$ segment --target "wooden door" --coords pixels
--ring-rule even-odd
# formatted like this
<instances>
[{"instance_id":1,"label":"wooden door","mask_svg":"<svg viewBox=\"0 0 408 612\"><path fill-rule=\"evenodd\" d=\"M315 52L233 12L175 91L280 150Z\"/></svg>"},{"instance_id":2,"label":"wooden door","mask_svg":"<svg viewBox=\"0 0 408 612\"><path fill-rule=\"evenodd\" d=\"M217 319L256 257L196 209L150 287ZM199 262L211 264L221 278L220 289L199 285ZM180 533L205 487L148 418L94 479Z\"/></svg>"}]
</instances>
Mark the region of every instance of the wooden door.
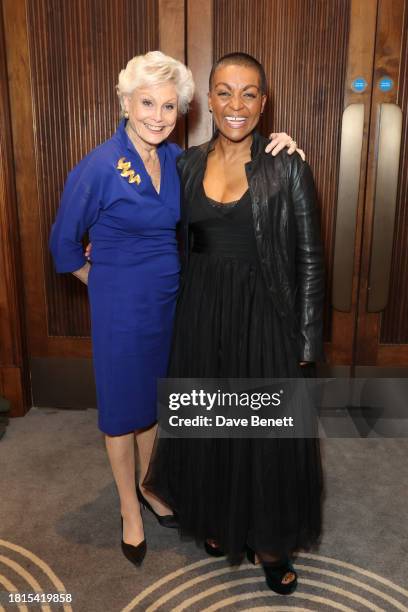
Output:
<instances>
[{"instance_id":1,"label":"wooden door","mask_svg":"<svg viewBox=\"0 0 408 612\"><path fill-rule=\"evenodd\" d=\"M373 76L367 181L363 227L363 238L354 360L359 374L364 375L370 371L406 375L401 366L408 367L408 101L408 1L383 0L378 4L377 31Z\"/></svg>"},{"instance_id":2,"label":"wooden door","mask_svg":"<svg viewBox=\"0 0 408 612\"><path fill-rule=\"evenodd\" d=\"M7 66L1 84L3 100L10 103L8 149L13 162L19 226L13 230L21 248L23 284L19 288L20 304L24 305L33 405L76 406L95 405L92 368L88 304L86 288L69 275L56 275L48 248L48 238L66 176L71 168L90 150L112 135L119 121L119 107L115 90L118 74L132 56L159 48L184 61L184 0L4 0L2 5ZM22 414L31 402L20 402L14 405L14 414ZM179 142L184 143L182 121L177 134ZM11 193L7 205L12 210Z\"/></svg>"},{"instance_id":3,"label":"wooden door","mask_svg":"<svg viewBox=\"0 0 408 612\"><path fill-rule=\"evenodd\" d=\"M208 138L212 133L211 119L206 110L207 79L212 61L226 53L238 50L247 52L258 58L264 66L270 83L269 104L264 113L261 131L285 131L293 135L305 150L315 178L320 203L326 266L325 349L329 365L346 375L359 362L394 364L397 352L401 363L408 366L408 353L400 340L408 341L408 282L407 245L408 231L406 202L407 180L406 147L400 168L396 220L393 242L389 304L383 314L368 313L366 305L373 239L372 225L375 200L374 190L378 157L379 105L383 102L398 102L407 109L407 0L260 0L254 3L243 0L206 0L199 3L188 0L187 51L190 65L199 84L198 107L189 126L189 143L195 143ZM393 80L392 92L381 91L379 83L381 78ZM398 349L380 346L387 337L400 343ZM384 247L375 262L377 270L385 251ZM384 204L392 210L392 201ZM396 150L395 137L391 149Z\"/></svg>"}]
</instances>

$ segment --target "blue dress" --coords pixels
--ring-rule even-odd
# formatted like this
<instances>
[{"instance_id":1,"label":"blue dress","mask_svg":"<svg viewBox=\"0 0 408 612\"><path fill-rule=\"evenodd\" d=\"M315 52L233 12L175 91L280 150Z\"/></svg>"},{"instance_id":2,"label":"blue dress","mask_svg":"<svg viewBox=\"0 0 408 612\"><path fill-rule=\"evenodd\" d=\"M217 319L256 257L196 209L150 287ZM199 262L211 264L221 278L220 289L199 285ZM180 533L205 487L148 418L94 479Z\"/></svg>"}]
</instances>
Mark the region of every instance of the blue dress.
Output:
<instances>
[{"instance_id":1,"label":"blue dress","mask_svg":"<svg viewBox=\"0 0 408 612\"><path fill-rule=\"evenodd\" d=\"M175 230L180 214L180 186L175 162L181 151L177 145L165 142L158 147L161 170L160 195L155 189L141 159L125 132L125 121L122 121L113 137L89 153L72 171L67 180L58 214L51 233L50 246L55 262L57 272L73 272L87 263L83 253L82 236L88 230L92 246L92 263L88 280L88 289L91 312L92 342L100 427L103 432L110 435L121 435L153 424L156 420L156 378L166 377L179 277L179 260Z\"/></svg>"}]
</instances>

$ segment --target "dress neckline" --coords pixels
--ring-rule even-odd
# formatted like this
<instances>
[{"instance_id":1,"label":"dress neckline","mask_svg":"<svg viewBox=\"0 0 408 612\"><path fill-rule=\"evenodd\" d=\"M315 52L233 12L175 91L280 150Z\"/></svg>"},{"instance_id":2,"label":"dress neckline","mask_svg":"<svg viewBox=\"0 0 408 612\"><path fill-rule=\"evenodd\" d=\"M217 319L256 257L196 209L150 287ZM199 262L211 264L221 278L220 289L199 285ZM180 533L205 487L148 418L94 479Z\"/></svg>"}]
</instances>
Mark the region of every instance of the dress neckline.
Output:
<instances>
[{"instance_id":1,"label":"dress neckline","mask_svg":"<svg viewBox=\"0 0 408 612\"><path fill-rule=\"evenodd\" d=\"M207 195L205 191L204 185L202 182L202 188L204 195L206 199L210 205L216 208L233 208L239 204L245 197L248 194L249 190L249 186L240 198L236 200L224 203L217 201L213 199L208 196Z\"/></svg>"},{"instance_id":2,"label":"dress neckline","mask_svg":"<svg viewBox=\"0 0 408 612\"><path fill-rule=\"evenodd\" d=\"M168 142L165 140L158 144L156 148L160 166L160 181L159 190L157 190L150 175L147 170L142 158L136 147L126 131L127 120L126 119L120 124L119 129L122 133L128 149L136 156L140 164L142 171L155 194L159 200L161 199L163 194L165 183L164 177L166 161L166 150L165 146Z\"/></svg>"}]
</instances>

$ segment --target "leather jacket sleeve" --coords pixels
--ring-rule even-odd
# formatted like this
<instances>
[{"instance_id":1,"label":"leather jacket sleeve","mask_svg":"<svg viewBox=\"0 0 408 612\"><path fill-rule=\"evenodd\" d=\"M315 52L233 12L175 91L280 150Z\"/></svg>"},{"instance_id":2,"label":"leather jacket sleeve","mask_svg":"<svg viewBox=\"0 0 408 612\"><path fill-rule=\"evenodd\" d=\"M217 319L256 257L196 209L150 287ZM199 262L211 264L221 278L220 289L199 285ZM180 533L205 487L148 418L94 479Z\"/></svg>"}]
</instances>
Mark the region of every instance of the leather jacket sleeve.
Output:
<instances>
[{"instance_id":1,"label":"leather jacket sleeve","mask_svg":"<svg viewBox=\"0 0 408 612\"><path fill-rule=\"evenodd\" d=\"M297 159L293 165L290 180L290 194L294 210L296 226L296 282L297 286L296 309L301 336L300 361L314 361L323 359L323 323L324 283L324 266L323 251L320 232L319 216L316 201L316 193L312 174L309 165Z\"/></svg>"}]
</instances>

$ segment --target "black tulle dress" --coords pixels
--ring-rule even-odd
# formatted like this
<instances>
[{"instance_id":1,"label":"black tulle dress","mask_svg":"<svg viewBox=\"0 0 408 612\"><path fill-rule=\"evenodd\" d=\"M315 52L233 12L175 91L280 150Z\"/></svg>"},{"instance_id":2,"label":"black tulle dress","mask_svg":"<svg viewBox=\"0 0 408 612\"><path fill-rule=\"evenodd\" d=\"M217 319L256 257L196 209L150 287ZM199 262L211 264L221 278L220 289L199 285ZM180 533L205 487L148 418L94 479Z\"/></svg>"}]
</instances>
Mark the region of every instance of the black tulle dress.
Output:
<instances>
[{"instance_id":1,"label":"black tulle dress","mask_svg":"<svg viewBox=\"0 0 408 612\"><path fill-rule=\"evenodd\" d=\"M318 539L321 528L321 503L322 477L318 439L163 439L157 441L146 485L178 512L181 533L202 541L207 538L215 539L232 561L237 561L247 545L260 552L282 555L301 548L308 548ZM303 373L297 361L296 348L286 331L267 292L258 262L249 191L236 203L220 205L207 198L203 186L190 211L190 225L193 245L178 300L169 377L300 377Z\"/></svg>"}]
</instances>

